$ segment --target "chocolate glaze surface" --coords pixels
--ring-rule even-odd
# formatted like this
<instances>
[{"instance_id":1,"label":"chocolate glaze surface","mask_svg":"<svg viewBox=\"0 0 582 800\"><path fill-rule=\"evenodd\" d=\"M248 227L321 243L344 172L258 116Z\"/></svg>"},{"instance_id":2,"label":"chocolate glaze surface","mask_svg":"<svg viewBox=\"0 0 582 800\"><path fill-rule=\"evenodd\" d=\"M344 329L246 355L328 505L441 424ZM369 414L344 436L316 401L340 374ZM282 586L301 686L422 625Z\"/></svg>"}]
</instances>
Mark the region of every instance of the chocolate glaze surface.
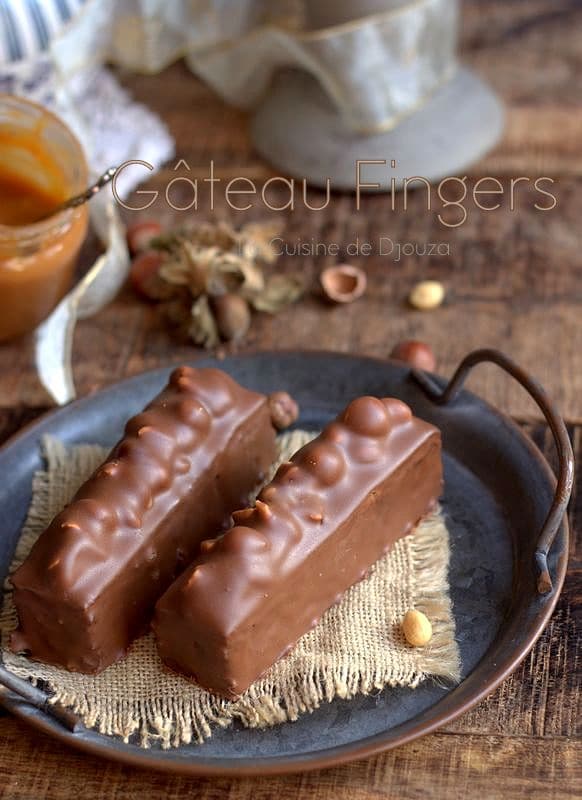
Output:
<instances>
[{"instance_id":1,"label":"chocolate glaze surface","mask_svg":"<svg viewBox=\"0 0 582 800\"><path fill-rule=\"evenodd\" d=\"M36 543L27 559L12 577L20 625L11 642L14 651L28 651L32 657L82 672L97 673L123 655L132 640L147 629L156 600L198 551L200 540L228 525L233 510L248 501L249 493L263 478L275 456L275 432L265 396L246 390L219 369L176 368L163 392L127 423L123 438Z\"/></svg>"},{"instance_id":2,"label":"chocolate glaze surface","mask_svg":"<svg viewBox=\"0 0 582 800\"><path fill-rule=\"evenodd\" d=\"M234 513L235 526L218 539L202 543L201 554L157 603L153 624L161 657L171 667L191 677L205 687L232 699L238 696L292 646L351 585L360 580L397 539L408 533L435 504L443 489L439 431L413 416L409 408L399 400L364 397L352 401L342 414L315 439L279 469L272 482L260 493L255 506Z\"/></svg>"}]
</instances>

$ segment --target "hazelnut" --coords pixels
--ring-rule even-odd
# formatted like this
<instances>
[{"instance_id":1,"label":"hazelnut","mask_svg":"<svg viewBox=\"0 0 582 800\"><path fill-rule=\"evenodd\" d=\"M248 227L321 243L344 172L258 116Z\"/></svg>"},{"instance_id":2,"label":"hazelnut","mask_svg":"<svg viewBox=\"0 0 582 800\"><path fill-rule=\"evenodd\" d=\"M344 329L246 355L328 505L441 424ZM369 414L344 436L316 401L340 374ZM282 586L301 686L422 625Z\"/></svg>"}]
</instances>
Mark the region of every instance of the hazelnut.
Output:
<instances>
[{"instance_id":1,"label":"hazelnut","mask_svg":"<svg viewBox=\"0 0 582 800\"><path fill-rule=\"evenodd\" d=\"M163 262L163 256L160 252L153 250L146 250L135 257L132 262L130 270L130 281L135 291L143 297L152 300L156 300L163 299L167 295L168 287L158 273Z\"/></svg>"},{"instance_id":2,"label":"hazelnut","mask_svg":"<svg viewBox=\"0 0 582 800\"><path fill-rule=\"evenodd\" d=\"M384 436L390 431L390 420L385 406L381 400L377 398L369 396L364 396L352 400L347 407L342 415L342 419L346 426L350 428L357 433L367 436L374 436L379 437Z\"/></svg>"},{"instance_id":3,"label":"hazelnut","mask_svg":"<svg viewBox=\"0 0 582 800\"><path fill-rule=\"evenodd\" d=\"M432 637L432 625L424 613L414 609L407 611L402 622L402 629L407 642L411 645L416 647L426 645Z\"/></svg>"},{"instance_id":4,"label":"hazelnut","mask_svg":"<svg viewBox=\"0 0 582 800\"><path fill-rule=\"evenodd\" d=\"M364 294L367 284L367 280L365 272L359 268L348 264L341 264L327 268L321 273L320 278L321 285L326 298L333 302L340 303L347 303L355 301Z\"/></svg>"},{"instance_id":5,"label":"hazelnut","mask_svg":"<svg viewBox=\"0 0 582 800\"><path fill-rule=\"evenodd\" d=\"M243 338L249 329L251 321L251 314L249 306L246 300L238 294L227 293L213 298L212 307L219 333L224 340L231 341L237 341Z\"/></svg>"},{"instance_id":6,"label":"hazelnut","mask_svg":"<svg viewBox=\"0 0 582 800\"><path fill-rule=\"evenodd\" d=\"M392 422L403 423L412 419L412 410L406 403L396 398L384 398L382 402L387 410Z\"/></svg>"},{"instance_id":7,"label":"hazelnut","mask_svg":"<svg viewBox=\"0 0 582 800\"><path fill-rule=\"evenodd\" d=\"M142 221L127 227L126 236L129 249L132 255L135 255L149 249L150 245L152 239L158 236L162 233L162 227L159 223L152 221Z\"/></svg>"},{"instance_id":8,"label":"hazelnut","mask_svg":"<svg viewBox=\"0 0 582 800\"><path fill-rule=\"evenodd\" d=\"M312 443L309 447L304 449L298 457L306 468L316 477L319 482L325 486L331 486L340 481L346 471L346 462L341 450L335 444L320 441Z\"/></svg>"},{"instance_id":9,"label":"hazelnut","mask_svg":"<svg viewBox=\"0 0 582 800\"><path fill-rule=\"evenodd\" d=\"M416 309L421 310L431 310L440 306L444 300L445 294L444 286L440 282L432 280L426 280L420 282L413 287L408 299L411 306Z\"/></svg>"},{"instance_id":10,"label":"hazelnut","mask_svg":"<svg viewBox=\"0 0 582 800\"><path fill-rule=\"evenodd\" d=\"M277 391L270 395L268 400L272 423L277 430L282 430L290 426L297 419L299 412L299 408L296 402L287 392Z\"/></svg>"},{"instance_id":11,"label":"hazelnut","mask_svg":"<svg viewBox=\"0 0 582 800\"><path fill-rule=\"evenodd\" d=\"M436 365L436 359L432 350L429 345L423 342L415 340L405 340L398 343L392 350L390 354L390 358L409 364L410 366L430 372L434 372Z\"/></svg>"}]
</instances>

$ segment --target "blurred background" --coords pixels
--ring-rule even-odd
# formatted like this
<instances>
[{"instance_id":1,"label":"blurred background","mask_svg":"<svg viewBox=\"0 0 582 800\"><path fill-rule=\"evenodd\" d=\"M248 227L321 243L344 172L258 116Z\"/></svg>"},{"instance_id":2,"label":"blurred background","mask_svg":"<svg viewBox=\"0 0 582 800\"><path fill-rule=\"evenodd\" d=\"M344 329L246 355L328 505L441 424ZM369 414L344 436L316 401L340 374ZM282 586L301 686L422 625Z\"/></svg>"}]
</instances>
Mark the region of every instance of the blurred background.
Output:
<instances>
[{"instance_id":1,"label":"blurred background","mask_svg":"<svg viewBox=\"0 0 582 800\"><path fill-rule=\"evenodd\" d=\"M127 225L152 219L165 230L177 225L224 221L238 228L250 221L280 221L285 242L338 243L337 255L282 255L273 267L279 274L302 274L306 286L303 298L276 314L254 313L251 328L236 349L320 348L386 356L400 339L419 339L431 344L441 373L449 374L467 350L485 345L498 346L534 372L555 397L567 418L577 421L582 415L582 327L579 320L582 295L582 254L580 226L582 155L582 125L580 75L582 56L582 6L574 0L466 0L461 5L458 58L490 87L504 106L504 128L498 143L475 162L460 165L470 188L482 176L495 176L505 189L500 208L486 213L467 201L467 220L457 228L445 227L426 207L426 190L409 191L407 211L391 210L389 194L364 194L357 214L352 193L333 192L327 209L315 212L304 207L298 187L296 208L273 213L258 202L248 211L233 211L217 189L214 212L208 209L208 178L210 161L223 184L235 176L250 179L257 187L284 170L259 155L251 137L251 112L232 107L181 59L154 74L138 74L126 67L112 67L112 73L129 96L157 115L150 124L138 122L140 137L135 136L134 112L94 115L93 138L99 140L102 126L116 133L123 153L131 127L135 149L126 156L167 160L140 188L161 192L178 173L200 181L198 211L176 212L161 197L145 211L120 211ZM76 326L74 349L74 372L78 394L83 394L112 381L160 364L191 359L203 352L190 341L181 341L160 318L158 304L144 302L127 283L112 303ZM1 401L4 408L35 412L51 404L35 373L30 344L26 339L0 346ZM319 275L325 267L346 261L366 271L367 293L355 303L331 305L320 301ZM519 389L483 370L474 377L475 388L508 412L524 419L535 413ZM558 205L546 214L533 207L540 197L526 182L519 186L516 209L511 210L507 193L512 176L551 176ZM430 312L416 312L406 301L416 282L428 278L440 281L447 292L443 306ZM171 190L174 205L187 204L193 198L190 185L176 183ZM93 236L84 247L79 271L86 270L98 251ZM401 254L380 255L375 245L383 236L400 245ZM273 205L288 201L288 188L274 183L268 193ZM371 255L348 255L349 242L372 242ZM324 192L309 188L309 202L315 207L326 201ZM132 41L126 25L115 38L117 48ZM144 195L126 195L128 205L144 205ZM144 150L139 140L160 145L155 152ZM188 173L175 171L179 158L188 163ZM430 130L421 128L420 142L430 139ZM419 254L432 243L434 255ZM146 173L135 169L136 181Z\"/></svg>"}]
</instances>

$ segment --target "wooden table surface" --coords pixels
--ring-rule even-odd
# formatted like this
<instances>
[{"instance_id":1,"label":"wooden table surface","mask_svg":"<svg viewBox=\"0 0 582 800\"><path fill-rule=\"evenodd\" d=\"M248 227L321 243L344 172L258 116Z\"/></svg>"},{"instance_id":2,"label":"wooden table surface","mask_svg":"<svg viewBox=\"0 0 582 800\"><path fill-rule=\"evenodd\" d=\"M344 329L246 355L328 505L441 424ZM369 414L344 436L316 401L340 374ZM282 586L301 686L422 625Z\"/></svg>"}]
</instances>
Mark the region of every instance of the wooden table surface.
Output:
<instances>
[{"instance_id":1,"label":"wooden table surface","mask_svg":"<svg viewBox=\"0 0 582 800\"><path fill-rule=\"evenodd\" d=\"M505 206L491 213L471 210L463 227L448 229L424 209L421 193L411 196L408 213L391 213L385 196L365 197L360 214L354 214L352 197L336 195L328 210L316 213L299 208L284 215L286 239L347 242L389 237L395 242L448 243L450 257L415 256L396 261L379 255L349 259L365 268L369 280L367 296L349 307L326 309L312 292L300 304L274 317L257 317L243 349L322 348L384 356L400 338L420 338L431 343L438 357L440 373L449 374L467 350L487 345L500 347L537 375L558 402L567 420L577 453L582 455L582 186L582 3L578 0L475 0L464 4L463 57L493 84L507 105L507 129L499 147L469 171L470 180L496 174L507 187L510 177L548 175L556 180L557 209L547 214L535 210L527 190L516 212ZM208 800L255 798L361 800L376 798L564 799L582 796L582 749L580 745L580 692L579 613L582 590L582 555L576 541L582 528L582 481L579 477L571 506L572 544L567 582L554 616L533 651L511 678L477 708L433 735L378 757L322 772L280 778L233 780L200 780L144 772L80 754L37 733L7 714L0 715L0 798L67 800L80 793L90 799L199 797ZM163 117L176 139L178 155L189 162L192 177L205 177L212 158L219 177L247 176L259 184L274 173L252 152L244 114L228 108L179 64L154 77L121 76L126 87ZM81 394L145 369L196 357L200 351L175 342L160 324L155 311L126 290L105 310L78 326L75 339L75 378ZM0 439L8 436L51 405L33 371L29 341L0 346ZM481 367L470 386L523 423L549 457L553 456L550 437L531 401L493 367ZM436 277L447 285L449 302L433 313L411 312L403 302L410 287L422 277ZM319 271L334 259L288 256L278 262L282 270L301 270L314 286ZM202 203L195 219L228 219L236 224L268 216L263 208L237 214L219 202L214 217ZM159 216L165 223L185 222L185 214L170 213L161 203L142 216ZM174 162L150 181L149 187L163 189L173 175Z\"/></svg>"}]
</instances>

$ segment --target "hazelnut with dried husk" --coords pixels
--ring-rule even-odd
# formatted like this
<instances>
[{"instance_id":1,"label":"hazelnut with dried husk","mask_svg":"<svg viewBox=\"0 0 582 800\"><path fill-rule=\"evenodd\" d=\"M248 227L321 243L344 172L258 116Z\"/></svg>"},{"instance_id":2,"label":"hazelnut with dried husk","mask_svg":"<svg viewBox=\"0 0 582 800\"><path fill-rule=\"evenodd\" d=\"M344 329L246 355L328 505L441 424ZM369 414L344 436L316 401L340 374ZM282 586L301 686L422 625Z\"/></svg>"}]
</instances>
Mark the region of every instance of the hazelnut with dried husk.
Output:
<instances>
[{"instance_id":1,"label":"hazelnut with dried husk","mask_svg":"<svg viewBox=\"0 0 582 800\"><path fill-rule=\"evenodd\" d=\"M280 231L280 223L252 223L236 232L228 223L214 225L203 223L193 228L164 232L151 238L156 225L134 227L131 233L134 250L147 245L149 249L137 256L132 271L132 283L140 294L153 300L163 301L161 310L177 332L189 337L195 344L209 348L217 347L221 341L236 342L244 338L251 324L252 310L274 314L299 299L304 290L304 282L300 275L264 274L264 265L273 263L277 257L272 238Z\"/></svg>"},{"instance_id":2,"label":"hazelnut with dried husk","mask_svg":"<svg viewBox=\"0 0 582 800\"><path fill-rule=\"evenodd\" d=\"M166 300L175 294L175 287L165 282L159 273L163 263L163 255L157 251L149 249L139 253L132 261L130 269L130 281L135 291L142 297L155 301Z\"/></svg>"},{"instance_id":3,"label":"hazelnut with dried husk","mask_svg":"<svg viewBox=\"0 0 582 800\"><path fill-rule=\"evenodd\" d=\"M248 302L242 296L230 293L226 293L212 298L211 302L211 306L221 338L227 341L239 341L246 335L251 323L251 314Z\"/></svg>"},{"instance_id":4,"label":"hazelnut with dried husk","mask_svg":"<svg viewBox=\"0 0 582 800\"><path fill-rule=\"evenodd\" d=\"M149 220L135 223L127 227L126 235L128 246L131 254L136 255L152 247L151 242L163 232L160 223Z\"/></svg>"}]
</instances>

